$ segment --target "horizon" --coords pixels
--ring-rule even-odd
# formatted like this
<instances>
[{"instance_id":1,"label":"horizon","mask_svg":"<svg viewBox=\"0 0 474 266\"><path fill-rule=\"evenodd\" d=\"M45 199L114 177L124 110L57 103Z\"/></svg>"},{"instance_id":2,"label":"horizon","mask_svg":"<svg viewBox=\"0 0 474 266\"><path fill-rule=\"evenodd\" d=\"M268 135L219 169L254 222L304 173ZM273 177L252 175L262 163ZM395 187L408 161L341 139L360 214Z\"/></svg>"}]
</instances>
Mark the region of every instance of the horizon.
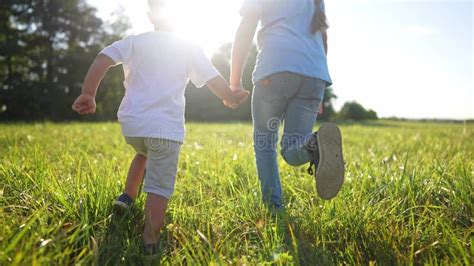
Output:
<instances>
[{"instance_id":1,"label":"horizon","mask_svg":"<svg viewBox=\"0 0 474 266\"><path fill-rule=\"evenodd\" d=\"M338 111L345 102L357 101L366 108L375 110L380 117L385 118L395 117L411 119L468 120L474 118L473 67L474 58L473 49L473 13L474 4L469 1L441 1L437 2L401 0L397 1L372 1L326 1L326 9L330 24L328 61L334 84L334 91L338 98L334 102ZM212 0L191 1L187 0L174 0L168 10L170 16L178 34L201 45L209 55L224 44L232 42L239 22L239 10L242 0L230 0L226 1ZM88 0L89 3L98 8L100 17L107 21L113 20L118 14L125 14L130 20L132 28L126 34L139 34L153 29L146 16L147 6L146 1L133 2L122 0L117 1L105 0Z\"/></svg>"}]
</instances>

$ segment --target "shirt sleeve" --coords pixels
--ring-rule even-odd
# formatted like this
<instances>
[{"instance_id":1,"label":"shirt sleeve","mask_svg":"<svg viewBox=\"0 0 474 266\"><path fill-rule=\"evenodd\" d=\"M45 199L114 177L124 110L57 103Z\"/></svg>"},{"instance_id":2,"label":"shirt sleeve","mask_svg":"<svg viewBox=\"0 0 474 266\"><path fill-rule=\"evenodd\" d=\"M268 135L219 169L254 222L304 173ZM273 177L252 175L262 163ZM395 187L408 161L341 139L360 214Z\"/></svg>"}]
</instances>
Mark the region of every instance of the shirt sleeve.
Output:
<instances>
[{"instance_id":1,"label":"shirt sleeve","mask_svg":"<svg viewBox=\"0 0 474 266\"><path fill-rule=\"evenodd\" d=\"M325 7L325 3L324 0L322 0L320 6L321 9L324 14L326 11Z\"/></svg>"},{"instance_id":2,"label":"shirt sleeve","mask_svg":"<svg viewBox=\"0 0 474 266\"><path fill-rule=\"evenodd\" d=\"M189 77L195 86L199 88L203 87L207 82L216 77L220 75L219 71L214 67L212 63L201 48L197 47L192 47L190 56L188 69Z\"/></svg>"},{"instance_id":3,"label":"shirt sleeve","mask_svg":"<svg viewBox=\"0 0 474 266\"><path fill-rule=\"evenodd\" d=\"M264 0L244 0L244 1L240 10L240 15L242 16L255 15L260 16L262 12L263 8L263 4L262 1Z\"/></svg>"},{"instance_id":4,"label":"shirt sleeve","mask_svg":"<svg viewBox=\"0 0 474 266\"><path fill-rule=\"evenodd\" d=\"M112 44L103 49L99 54L103 54L107 56L113 60L115 64L120 64L126 62L131 55L132 47L131 37L127 37L122 40L115 42Z\"/></svg>"}]
</instances>

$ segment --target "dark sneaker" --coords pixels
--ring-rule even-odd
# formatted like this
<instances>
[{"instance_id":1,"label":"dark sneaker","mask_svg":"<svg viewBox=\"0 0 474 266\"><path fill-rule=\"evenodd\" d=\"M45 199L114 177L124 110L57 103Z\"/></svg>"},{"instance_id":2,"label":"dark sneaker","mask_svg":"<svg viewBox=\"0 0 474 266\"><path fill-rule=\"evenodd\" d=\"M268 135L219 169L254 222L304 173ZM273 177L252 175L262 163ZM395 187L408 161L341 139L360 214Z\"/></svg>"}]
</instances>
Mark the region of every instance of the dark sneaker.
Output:
<instances>
[{"instance_id":1,"label":"dark sneaker","mask_svg":"<svg viewBox=\"0 0 474 266\"><path fill-rule=\"evenodd\" d=\"M310 140L307 145L309 150L313 152L313 159L307 173L315 175L317 192L320 197L327 200L334 198L340 190L344 181L344 166L342 148L342 141L340 129L335 124L329 123L325 123L320 126L319 132L315 133L315 137ZM313 165L316 165L316 171L313 170Z\"/></svg>"},{"instance_id":2,"label":"dark sneaker","mask_svg":"<svg viewBox=\"0 0 474 266\"><path fill-rule=\"evenodd\" d=\"M116 213L119 214L123 214L129 210L133 204L133 199L126 194L124 192L123 194L118 197L118 198L114 203L114 208Z\"/></svg>"}]
</instances>

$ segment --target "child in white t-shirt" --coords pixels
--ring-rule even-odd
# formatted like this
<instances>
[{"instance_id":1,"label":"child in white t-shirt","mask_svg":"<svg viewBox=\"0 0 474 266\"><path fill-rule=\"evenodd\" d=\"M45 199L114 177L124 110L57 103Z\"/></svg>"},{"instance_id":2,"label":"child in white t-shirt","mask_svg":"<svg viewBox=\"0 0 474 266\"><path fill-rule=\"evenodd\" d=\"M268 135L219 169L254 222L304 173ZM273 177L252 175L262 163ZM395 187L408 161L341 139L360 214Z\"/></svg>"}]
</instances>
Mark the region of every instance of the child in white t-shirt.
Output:
<instances>
[{"instance_id":1,"label":"child in white t-shirt","mask_svg":"<svg viewBox=\"0 0 474 266\"><path fill-rule=\"evenodd\" d=\"M150 20L155 26L155 31L128 37L109 46L101 51L90 68L84 81L82 92L73 105L73 109L81 115L94 114L96 109L95 98L98 86L110 67L120 64L123 66L125 78L124 84L126 91L118 112L118 119L127 142L136 150L137 154L130 166L124 193L118 198L115 204L116 210L123 211L129 208L137 196L139 187L146 168L144 191L148 194L145 209L145 227L143 237L148 253L157 254L160 231L163 226L167 204L174 190L180 147L185 135L184 119L185 103L184 92L189 79L199 88L205 85L229 107L235 108L247 100L249 91L232 92L228 84L221 76L200 48L180 39L167 29L159 17L153 14L159 14L160 0L150 0Z\"/></svg>"}]
</instances>

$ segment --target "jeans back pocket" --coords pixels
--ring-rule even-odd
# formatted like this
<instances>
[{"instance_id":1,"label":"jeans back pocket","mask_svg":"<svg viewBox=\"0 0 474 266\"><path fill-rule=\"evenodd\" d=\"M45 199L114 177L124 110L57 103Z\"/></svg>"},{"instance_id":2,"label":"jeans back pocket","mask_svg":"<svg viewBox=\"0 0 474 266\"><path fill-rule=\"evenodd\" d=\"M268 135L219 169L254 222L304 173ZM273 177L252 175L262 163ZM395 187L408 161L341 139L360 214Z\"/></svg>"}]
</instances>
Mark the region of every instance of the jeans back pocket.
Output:
<instances>
[{"instance_id":1,"label":"jeans back pocket","mask_svg":"<svg viewBox=\"0 0 474 266\"><path fill-rule=\"evenodd\" d=\"M288 97L288 81L290 76L290 72L282 72L280 73L274 74L267 77L256 83L255 93L257 97L270 103L276 103L285 102Z\"/></svg>"}]
</instances>

